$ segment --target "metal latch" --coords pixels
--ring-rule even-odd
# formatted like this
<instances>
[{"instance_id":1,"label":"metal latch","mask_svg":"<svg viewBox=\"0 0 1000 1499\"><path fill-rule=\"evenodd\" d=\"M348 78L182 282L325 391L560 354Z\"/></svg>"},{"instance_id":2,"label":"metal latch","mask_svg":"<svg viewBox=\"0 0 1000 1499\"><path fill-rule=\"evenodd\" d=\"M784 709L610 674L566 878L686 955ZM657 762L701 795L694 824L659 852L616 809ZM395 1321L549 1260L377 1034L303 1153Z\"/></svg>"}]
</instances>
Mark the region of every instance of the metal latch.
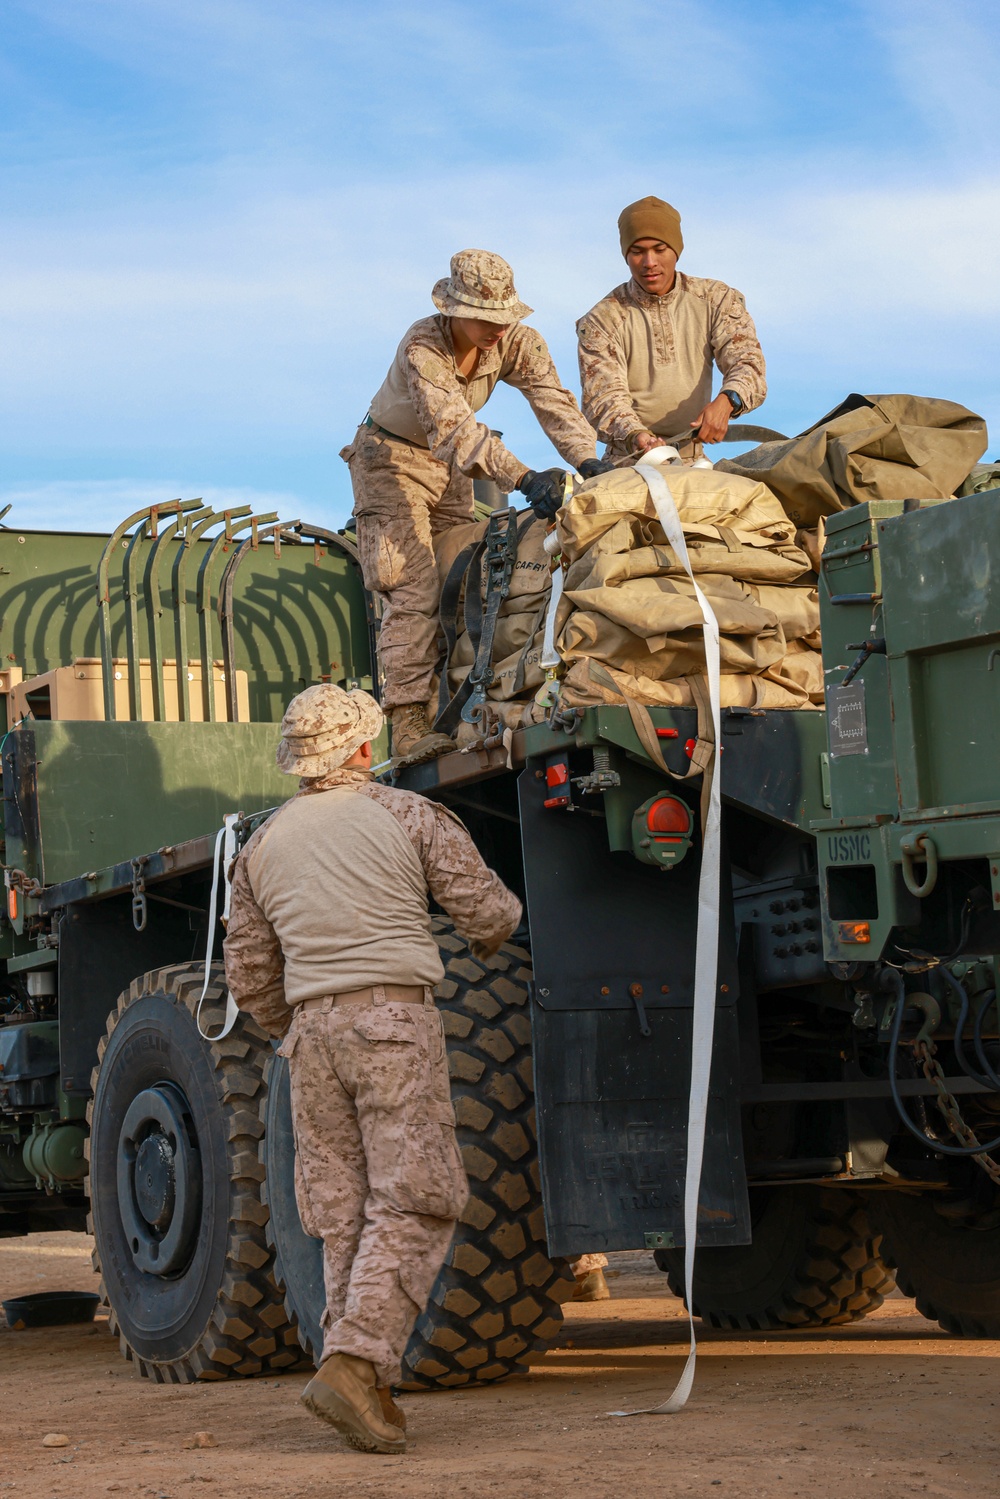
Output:
<instances>
[{"instance_id":1,"label":"metal latch","mask_svg":"<svg viewBox=\"0 0 1000 1499\"><path fill-rule=\"evenodd\" d=\"M841 683L842 687L848 685L862 668L870 656L874 654L886 655L887 650L885 637L868 640L859 644L849 644L847 648L851 650L856 650L860 653L847 671Z\"/></svg>"},{"instance_id":2,"label":"metal latch","mask_svg":"<svg viewBox=\"0 0 1000 1499\"><path fill-rule=\"evenodd\" d=\"M629 995L632 1000L636 1010L641 1034L644 1038L652 1037L652 1030L649 1024L645 1007L643 1001L643 984L635 982L629 985Z\"/></svg>"},{"instance_id":3,"label":"metal latch","mask_svg":"<svg viewBox=\"0 0 1000 1499\"><path fill-rule=\"evenodd\" d=\"M147 898L145 889L144 870L148 856L139 856L131 860L132 878L132 918L134 927L137 932L141 932L145 929L147 921Z\"/></svg>"},{"instance_id":4,"label":"metal latch","mask_svg":"<svg viewBox=\"0 0 1000 1499\"><path fill-rule=\"evenodd\" d=\"M606 746L593 746L593 771L586 776L574 777L573 781L583 794L594 794L617 788L621 785L621 777L611 766L610 749Z\"/></svg>"},{"instance_id":5,"label":"metal latch","mask_svg":"<svg viewBox=\"0 0 1000 1499\"><path fill-rule=\"evenodd\" d=\"M494 679L493 662L494 637L500 606L509 594L511 576L517 557L518 536L516 512L509 509L493 512L489 520L486 539L486 596L481 635L475 661L467 679L472 691L461 715L464 722L475 723L486 701L487 692Z\"/></svg>"}]
</instances>

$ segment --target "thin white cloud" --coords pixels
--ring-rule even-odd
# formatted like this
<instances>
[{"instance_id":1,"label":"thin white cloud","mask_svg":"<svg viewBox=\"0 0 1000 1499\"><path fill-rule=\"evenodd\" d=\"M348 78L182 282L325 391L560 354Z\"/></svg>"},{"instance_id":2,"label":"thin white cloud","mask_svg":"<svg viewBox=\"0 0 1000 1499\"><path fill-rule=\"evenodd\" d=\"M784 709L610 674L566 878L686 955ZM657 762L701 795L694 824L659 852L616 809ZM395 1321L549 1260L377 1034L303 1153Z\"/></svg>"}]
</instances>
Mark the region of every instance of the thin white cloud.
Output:
<instances>
[{"instance_id":1,"label":"thin white cloud","mask_svg":"<svg viewBox=\"0 0 1000 1499\"><path fill-rule=\"evenodd\" d=\"M18 351L0 370L0 393L17 432L54 445L87 442L96 429L113 442L158 444L168 428L181 451L271 440L329 447L331 467L384 373L407 323L430 311L429 288L460 244L479 244L506 253L569 382L575 381L573 321L624 275L613 229L622 194L614 181L587 184L593 212L584 221L570 208L584 184L564 181L555 196L541 175L495 170L487 187L463 173L441 178L450 208L446 219L420 213L422 186L398 183L385 195L369 188L205 209L183 228L165 226L173 205L148 205L143 215L95 225L81 217L58 247L46 222L15 226L0 260L0 305L6 347ZM741 207L738 217L693 185L685 211L687 269L727 280L742 288L766 338L807 369L820 358L850 382L869 385L881 375L963 364L971 401L995 397L994 362L980 329L1000 311L1000 180L947 188L782 193ZM344 217L367 226L365 235L344 235ZM403 246L392 232L400 216L411 226ZM504 209L513 200L521 206L514 224Z\"/></svg>"},{"instance_id":2,"label":"thin white cloud","mask_svg":"<svg viewBox=\"0 0 1000 1499\"><path fill-rule=\"evenodd\" d=\"M457 247L476 244L505 253L569 384L575 384L574 320L623 276L614 224L623 203L652 190L677 201L685 217L685 269L727 280L744 290L769 356L771 393L762 420L795 431L850 389L916 389L965 401L1000 425L1000 391L985 333L1000 311L1000 175L981 134L973 150L967 130L969 87L952 86L957 61L973 46L975 90L997 58L976 10L955 0L944 29L930 0L720 14L690 0L556 0L537 11L507 0L491 13L458 0L428 10L377 0L364 7L313 0L122 0L21 0L20 5L95 68L110 68L131 104L100 114L43 72L19 81L44 130L11 129L0 173L13 185L0 254L0 385L10 472L184 474L186 494L227 476L257 492L312 493L311 518L345 513L349 477L337 454L382 378L405 326L431 310L428 291ZM527 463L545 467L554 457L520 397L501 391L487 412ZM814 67L817 48L847 59L855 40L881 89L876 100L850 95L851 77L838 71L835 88ZM128 502L126 480L90 493L84 480L72 494L45 493L63 515ZM917 145L892 125L905 106L924 132ZM939 44L947 84L930 86ZM148 112L133 97L137 87L152 96Z\"/></svg>"}]
</instances>

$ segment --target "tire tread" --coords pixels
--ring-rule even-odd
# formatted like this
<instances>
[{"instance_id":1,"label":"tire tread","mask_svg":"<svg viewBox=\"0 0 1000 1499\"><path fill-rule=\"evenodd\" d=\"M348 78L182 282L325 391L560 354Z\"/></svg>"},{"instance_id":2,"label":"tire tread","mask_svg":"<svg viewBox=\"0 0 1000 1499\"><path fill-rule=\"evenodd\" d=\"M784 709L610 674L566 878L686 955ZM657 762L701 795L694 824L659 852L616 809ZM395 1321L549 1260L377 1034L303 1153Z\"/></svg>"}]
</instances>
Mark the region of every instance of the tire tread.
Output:
<instances>
[{"instance_id":1,"label":"tire tread","mask_svg":"<svg viewBox=\"0 0 1000 1499\"><path fill-rule=\"evenodd\" d=\"M418 1317L404 1360L402 1389L421 1390L496 1382L520 1371L552 1341L562 1327L562 1303L571 1296L576 1284L565 1260L548 1258L537 1169L531 1058L531 1027L525 1011L531 974L524 949L507 944L486 961L474 958L449 921L435 916L431 921L446 972L435 993L447 1040L452 1091L471 1194L426 1310ZM294 1297L287 1295L289 1320L294 1319Z\"/></svg>"},{"instance_id":2,"label":"tire tread","mask_svg":"<svg viewBox=\"0 0 1000 1499\"><path fill-rule=\"evenodd\" d=\"M820 1190L808 1223L799 1265L786 1279L779 1292L753 1310L732 1311L695 1295L694 1313L713 1328L724 1330L769 1331L845 1324L859 1320L880 1306L895 1284L892 1268L880 1254L880 1236L873 1230L861 1200L845 1190ZM656 1261L665 1270L671 1290L687 1302L682 1273L678 1273L677 1261L658 1251Z\"/></svg>"},{"instance_id":3,"label":"tire tread","mask_svg":"<svg viewBox=\"0 0 1000 1499\"><path fill-rule=\"evenodd\" d=\"M214 1314L199 1340L182 1358L161 1362L139 1357L130 1347L111 1307L103 1275L99 1289L104 1305L109 1307L109 1329L118 1336L124 1358L134 1362L144 1377L163 1384L250 1376L289 1368L303 1360L294 1324L274 1275L274 1255L266 1234L268 1212L262 1192L264 1173L258 1146L262 1134L260 1097L266 1090L264 1071L271 1050L266 1036L248 1016L241 1015L229 1036L219 1043L207 1043L213 1056L220 1107L227 1111L227 1145L232 1183L226 1261ZM145 995L164 994L194 1015L203 982L202 964L176 964L136 978L118 1000L99 1048L87 1118L91 1125L98 1078L110 1038L121 1016ZM226 993L221 963L214 965L205 1003L216 1013L224 1013ZM92 1258L96 1272L102 1272L96 1243ZM89 1193L90 1141L86 1145ZM93 1215L88 1215L88 1229L94 1233Z\"/></svg>"}]
</instances>

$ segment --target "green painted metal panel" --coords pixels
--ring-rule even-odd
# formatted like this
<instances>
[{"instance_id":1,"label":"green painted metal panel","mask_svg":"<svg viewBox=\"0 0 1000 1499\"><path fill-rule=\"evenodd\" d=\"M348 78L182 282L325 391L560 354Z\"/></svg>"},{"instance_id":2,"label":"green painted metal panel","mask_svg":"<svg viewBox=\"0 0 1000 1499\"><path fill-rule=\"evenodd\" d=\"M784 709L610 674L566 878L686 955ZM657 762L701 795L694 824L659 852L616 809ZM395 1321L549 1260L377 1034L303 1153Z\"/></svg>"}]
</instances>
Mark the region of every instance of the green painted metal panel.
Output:
<instances>
[{"instance_id":1,"label":"green painted metal panel","mask_svg":"<svg viewBox=\"0 0 1000 1499\"><path fill-rule=\"evenodd\" d=\"M874 518L891 507L883 503L861 505L829 517L819 588L825 685L828 696L842 681L864 640L882 636L882 610L877 600L882 588ZM845 753L831 742L829 767L831 811L838 818L895 812L897 801L887 667L884 655L870 655L854 682L855 694L862 699L868 739L862 753ZM834 602L857 596L860 602ZM901 502L890 508L901 510Z\"/></svg>"},{"instance_id":2,"label":"green painted metal panel","mask_svg":"<svg viewBox=\"0 0 1000 1499\"><path fill-rule=\"evenodd\" d=\"M37 790L44 884L57 883L211 831L221 826L223 815L233 811L254 812L283 802L298 789L298 780L279 771L274 761L279 729L273 724L180 724L76 722L38 722L34 726L37 767ZM19 865L19 849L8 848L7 863Z\"/></svg>"},{"instance_id":3,"label":"green painted metal panel","mask_svg":"<svg viewBox=\"0 0 1000 1499\"><path fill-rule=\"evenodd\" d=\"M723 711L722 797L731 805L742 807L766 818L808 832L813 821L825 812L823 757L827 748L825 714L814 710ZM626 707L612 706L588 709L571 735L553 734L547 725L532 726L525 731L525 752L528 759L550 754L567 747L611 743L655 770L660 784L666 784L662 771L653 767L638 737ZM696 732L696 712L692 709L651 708L649 713L656 729L670 730L675 742L665 739L661 745L676 771L687 765L680 747ZM697 794L700 780L688 787Z\"/></svg>"},{"instance_id":4,"label":"green painted metal panel","mask_svg":"<svg viewBox=\"0 0 1000 1499\"><path fill-rule=\"evenodd\" d=\"M1000 726L1000 577L993 563L1000 554L1000 492L992 491L881 521L878 528L882 564L885 619L901 800L905 815L912 816L926 808L957 808L1000 803L1000 774L995 750Z\"/></svg>"},{"instance_id":5,"label":"green painted metal panel","mask_svg":"<svg viewBox=\"0 0 1000 1499\"><path fill-rule=\"evenodd\" d=\"M1000 490L993 490L883 520L878 525L884 588L891 611L887 608L887 638L891 655L921 652L1000 633Z\"/></svg>"}]
</instances>

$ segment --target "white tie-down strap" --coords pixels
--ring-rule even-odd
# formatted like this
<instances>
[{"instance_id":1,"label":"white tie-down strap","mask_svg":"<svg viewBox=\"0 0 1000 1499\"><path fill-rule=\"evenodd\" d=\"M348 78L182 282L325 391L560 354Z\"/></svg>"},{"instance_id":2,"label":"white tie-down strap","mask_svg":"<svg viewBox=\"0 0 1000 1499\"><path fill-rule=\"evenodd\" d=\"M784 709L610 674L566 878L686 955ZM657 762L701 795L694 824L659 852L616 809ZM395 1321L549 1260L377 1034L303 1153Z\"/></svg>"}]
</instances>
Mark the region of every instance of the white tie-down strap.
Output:
<instances>
[{"instance_id":1,"label":"white tie-down strap","mask_svg":"<svg viewBox=\"0 0 1000 1499\"><path fill-rule=\"evenodd\" d=\"M561 659L555 648L554 637L556 616L563 589L563 570L561 564L557 564L551 576L550 596L545 619L540 666L544 669L556 667L561 664Z\"/></svg>"},{"instance_id":2,"label":"white tie-down strap","mask_svg":"<svg viewBox=\"0 0 1000 1499\"><path fill-rule=\"evenodd\" d=\"M560 562L556 562L551 578L550 595L544 623L542 650L539 665L543 670L555 668L561 665L561 658L555 647L554 638L556 617L563 590L563 569ZM549 557L557 557L560 545L558 530L552 529L543 541L543 550ZM577 486L584 482L579 474L573 472L567 476L563 504L571 498Z\"/></svg>"},{"instance_id":3,"label":"white tie-down strap","mask_svg":"<svg viewBox=\"0 0 1000 1499\"><path fill-rule=\"evenodd\" d=\"M213 862L213 877L210 902L203 985L196 1009L196 1023L203 1040L214 1042L225 1038L232 1031L240 1012L231 995L227 992L226 1015L221 1029L211 1036L202 1026L201 1013L210 982L217 921L219 917L218 903L220 877L224 888L221 917L224 922L228 919L231 895L230 873L236 850L236 825L241 814L234 813L225 815L223 825L216 837Z\"/></svg>"},{"instance_id":4,"label":"white tie-down strap","mask_svg":"<svg viewBox=\"0 0 1000 1499\"><path fill-rule=\"evenodd\" d=\"M669 1398L657 1407L611 1413L615 1415L669 1414L681 1411L691 1394L696 1366L696 1342L693 1307L695 1253L715 1019L720 915L720 831L721 827L720 734L720 652L718 623L693 574L678 512L665 475L651 464L637 464L636 470L646 482L659 520L669 544L689 575L702 613L709 695L716 750L706 774L712 778L704 829L699 889L694 990L691 1072L687 1136L687 1154L684 1200L685 1274L690 1334L689 1354L678 1383Z\"/></svg>"}]
</instances>

